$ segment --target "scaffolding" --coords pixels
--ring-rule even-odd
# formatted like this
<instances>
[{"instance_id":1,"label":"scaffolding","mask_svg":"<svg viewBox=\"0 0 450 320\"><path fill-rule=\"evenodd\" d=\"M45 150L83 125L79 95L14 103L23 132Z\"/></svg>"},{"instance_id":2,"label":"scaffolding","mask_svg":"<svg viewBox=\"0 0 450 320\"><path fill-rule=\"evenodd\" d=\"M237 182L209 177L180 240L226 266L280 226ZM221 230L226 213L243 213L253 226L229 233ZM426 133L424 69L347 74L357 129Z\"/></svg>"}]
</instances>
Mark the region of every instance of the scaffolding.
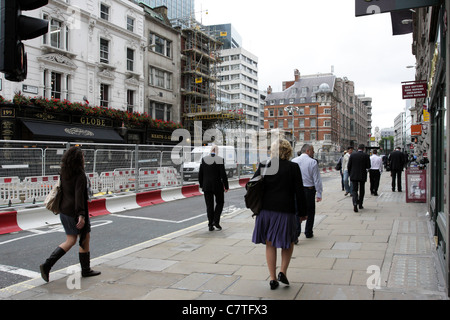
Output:
<instances>
[{"instance_id":1,"label":"scaffolding","mask_svg":"<svg viewBox=\"0 0 450 320\"><path fill-rule=\"evenodd\" d=\"M176 19L171 21L174 27L180 28L182 33L182 88L181 92L183 97L182 102L183 119L185 127L193 130L195 121L202 121L202 131L215 127L227 128L241 126L245 121L245 116L232 109L218 97L220 80L218 76L220 69L220 51L222 48L222 44L214 35L206 33L204 27L192 18L187 19Z\"/></svg>"}]
</instances>

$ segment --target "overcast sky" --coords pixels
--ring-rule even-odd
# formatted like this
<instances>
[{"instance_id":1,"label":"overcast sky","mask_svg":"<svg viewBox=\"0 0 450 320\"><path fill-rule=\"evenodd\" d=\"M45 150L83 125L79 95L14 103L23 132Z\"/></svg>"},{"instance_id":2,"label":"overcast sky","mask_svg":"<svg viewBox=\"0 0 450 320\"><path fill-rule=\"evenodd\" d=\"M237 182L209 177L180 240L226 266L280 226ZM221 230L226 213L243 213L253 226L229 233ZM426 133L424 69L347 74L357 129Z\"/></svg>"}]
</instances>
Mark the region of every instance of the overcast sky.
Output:
<instances>
[{"instance_id":1,"label":"overcast sky","mask_svg":"<svg viewBox=\"0 0 450 320\"><path fill-rule=\"evenodd\" d=\"M259 89L266 90L270 84L275 92L282 91L282 81L294 80L294 69L298 69L302 75L331 72L331 66L334 66L334 74L338 77L345 77L355 82L356 94L363 94L373 98L372 120L373 132L377 125L380 129L394 126L394 118L405 109L405 102L402 98L401 81L414 81L415 69L406 67L416 64L411 50L412 34L397 36L392 35L391 17L389 13L360 17L355 17L355 0L281 0L277 1L261 0L196 0L196 18L205 25L231 23L242 38L242 47L258 57L259 66ZM208 14L201 11L208 10Z\"/></svg>"}]
</instances>

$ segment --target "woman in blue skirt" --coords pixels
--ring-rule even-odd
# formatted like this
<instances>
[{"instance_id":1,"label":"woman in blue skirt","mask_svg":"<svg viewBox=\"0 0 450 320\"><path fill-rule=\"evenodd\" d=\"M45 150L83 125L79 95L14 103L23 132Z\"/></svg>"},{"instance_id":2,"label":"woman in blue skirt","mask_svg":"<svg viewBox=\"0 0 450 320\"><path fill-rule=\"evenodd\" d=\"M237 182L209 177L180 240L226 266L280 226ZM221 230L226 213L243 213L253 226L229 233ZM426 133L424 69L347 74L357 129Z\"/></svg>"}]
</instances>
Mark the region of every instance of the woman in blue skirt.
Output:
<instances>
[{"instance_id":1,"label":"woman in blue skirt","mask_svg":"<svg viewBox=\"0 0 450 320\"><path fill-rule=\"evenodd\" d=\"M261 164L255 174L257 177L263 170L264 178L264 192L262 208L261 212L256 218L252 241L256 244L266 244L266 258L270 275L270 286L272 290L279 286L279 281L289 286L289 282L286 276L288 267L291 259L294 247L294 243L297 237L296 233L297 219L306 220L305 203L305 199L301 172L298 165L290 161L293 151L290 144L287 140L281 139L272 144L271 149L271 158L269 162L265 164ZM281 248L281 267L277 278L276 274L277 248Z\"/></svg>"}]
</instances>

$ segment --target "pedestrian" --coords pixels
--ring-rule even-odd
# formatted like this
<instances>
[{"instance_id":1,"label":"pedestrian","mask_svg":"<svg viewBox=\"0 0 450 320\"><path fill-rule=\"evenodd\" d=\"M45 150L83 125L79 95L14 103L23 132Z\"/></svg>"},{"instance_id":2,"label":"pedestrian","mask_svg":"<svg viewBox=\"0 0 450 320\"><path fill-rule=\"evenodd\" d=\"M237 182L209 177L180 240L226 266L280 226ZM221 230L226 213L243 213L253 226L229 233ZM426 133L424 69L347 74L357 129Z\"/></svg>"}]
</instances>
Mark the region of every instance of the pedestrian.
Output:
<instances>
[{"instance_id":1,"label":"pedestrian","mask_svg":"<svg viewBox=\"0 0 450 320\"><path fill-rule=\"evenodd\" d=\"M347 152L348 151L344 151L344 152L340 157L335 167L335 169L339 171L340 173L341 179L341 183L342 191L346 190L345 189L344 184L343 173L342 162L344 157Z\"/></svg>"},{"instance_id":2,"label":"pedestrian","mask_svg":"<svg viewBox=\"0 0 450 320\"><path fill-rule=\"evenodd\" d=\"M209 155L202 159L199 171L199 187L203 190L206 206L209 231L219 230L223 230L220 224L220 220L224 205L224 193L228 192L229 188L228 180L224 164L224 159L218 155L218 146L213 146Z\"/></svg>"},{"instance_id":3,"label":"pedestrian","mask_svg":"<svg viewBox=\"0 0 450 320\"><path fill-rule=\"evenodd\" d=\"M405 165L405 160L404 155L400 150L402 149L398 146L389 156L388 162L391 170L392 186L392 191L395 192L396 184L396 180L397 182L397 188L398 192L402 192L402 186L401 181L402 177L402 172Z\"/></svg>"},{"instance_id":4,"label":"pedestrian","mask_svg":"<svg viewBox=\"0 0 450 320\"><path fill-rule=\"evenodd\" d=\"M279 281L289 286L287 271L294 248L294 242L296 238L296 219L304 220L306 215L305 206L305 198L303 190L302 176L298 165L290 161L293 152L290 144L287 140L281 139L274 142L271 146L271 158L269 162L260 164L254 176L255 177L261 174L261 171L266 172L264 176L264 190L262 208L260 214L256 216L255 226L252 238L254 244L266 244L266 258L270 276L270 289L276 289L279 285ZM281 265L278 277L276 276L277 256L277 249L281 248ZM277 168L276 172L269 172L271 168Z\"/></svg>"},{"instance_id":5,"label":"pedestrian","mask_svg":"<svg viewBox=\"0 0 450 320\"><path fill-rule=\"evenodd\" d=\"M372 195L377 196L379 196L377 192L379 187L380 177L383 170L383 162L381 157L377 155L377 151L375 148L373 151L373 155L370 157L371 165L369 172L370 184L370 190Z\"/></svg>"},{"instance_id":6,"label":"pedestrian","mask_svg":"<svg viewBox=\"0 0 450 320\"><path fill-rule=\"evenodd\" d=\"M61 163L60 178L61 182L62 196L60 207L60 219L66 234L66 241L59 245L40 267L41 275L43 279L47 282L49 281L49 273L54 264L67 252L75 245L79 236L79 259L83 277L97 276L101 273L90 268L90 237L91 227L88 208L88 179L85 172L83 151L78 147L72 147L64 153Z\"/></svg>"},{"instance_id":7,"label":"pedestrian","mask_svg":"<svg viewBox=\"0 0 450 320\"><path fill-rule=\"evenodd\" d=\"M365 146L363 143L358 146L358 151L353 153L350 157L348 163L348 169L353 190L352 193L352 200L354 208L354 212L358 212L358 207L363 210L363 203L365 192L365 184L367 180L367 171L371 168L370 158L368 154L364 152Z\"/></svg>"},{"instance_id":8,"label":"pedestrian","mask_svg":"<svg viewBox=\"0 0 450 320\"><path fill-rule=\"evenodd\" d=\"M342 166L343 168L343 178L344 182L345 196L349 195L347 194L352 194L352 184L350 178L349 180L348 163L350 157L353 152L354 148L351 146L347 148L347 152L344 157Z\"/></svg>"},{"instance_id":9,"label":"pedestrian","mask_svg":"<svg viewBox=\"0 0 450 320\"><path fill-rule=\"evenodd\" d=\"M306 204L305 202L307 219L304 233L306 238L313 238L313 230L315 215L315 202L320 202L322 199L322 192L323 190L321 177L317 161L313 158L314 154L314 146L306 144L302 147L300 156L291 160L296 163L297 163L301 171L303 182Z\"/></svg>"}]
</instances>

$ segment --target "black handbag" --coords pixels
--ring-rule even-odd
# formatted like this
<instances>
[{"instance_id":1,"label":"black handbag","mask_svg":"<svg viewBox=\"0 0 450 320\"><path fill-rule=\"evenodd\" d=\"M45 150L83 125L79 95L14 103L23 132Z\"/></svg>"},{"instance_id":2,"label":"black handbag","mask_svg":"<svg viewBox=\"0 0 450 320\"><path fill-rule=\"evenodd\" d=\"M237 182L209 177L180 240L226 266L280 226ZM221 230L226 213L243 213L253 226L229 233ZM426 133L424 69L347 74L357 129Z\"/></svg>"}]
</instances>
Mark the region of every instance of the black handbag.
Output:
<instances>
[{"instance_id":1,"label":"black handbag","mask_svg":"<svg viewBox=\"0 0 450 320\"><path fill-rule=\"evenodd\" d=\"M259 175L254 177L248 181L245 187L246 189L246 193L244 197L246 206L248 208L253 212L253 216L258 216L262 208L263 197L264 189L264 174ZM266 166L264 173L267 169Z\"/></svg>"}]
</instances>

